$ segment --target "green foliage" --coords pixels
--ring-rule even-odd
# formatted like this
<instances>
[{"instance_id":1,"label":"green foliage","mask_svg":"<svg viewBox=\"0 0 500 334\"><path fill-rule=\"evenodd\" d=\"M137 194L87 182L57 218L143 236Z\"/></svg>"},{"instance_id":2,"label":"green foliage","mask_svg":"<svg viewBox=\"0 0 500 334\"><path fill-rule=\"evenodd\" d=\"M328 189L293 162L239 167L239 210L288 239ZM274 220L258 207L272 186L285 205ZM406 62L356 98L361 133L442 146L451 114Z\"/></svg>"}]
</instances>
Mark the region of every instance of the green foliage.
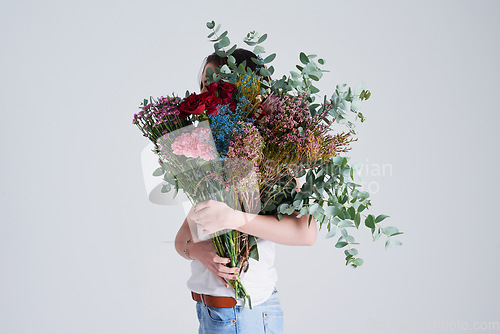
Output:
<instances>
[{"instance_id":1,"label":"green foliage","mask_svg":"<svg viewBox=\"0 0 500 334\"><path fill-rule=\"evenodd\" d=\"M245 62L245 64L236 65L236 60L231 56L238 46L235 44L231 46L231 42L228 36L228 32L225 31L219 35L220 24L216 25L217 24L213 21L206 23L207 28L213 31L207 36L214 45L214 52L221 57L228 57L228 66L222 71L215 73L207 71L207 83L216 82L234 77L239 74L242 74L250 70ZM246 44L253 47L253 52L258 56L266 52L264 46L260 45L267 40L267 34L260 35L258 32L253 31L248 33L244 40ZM276 58L276 52L264 58L256 59L252 59L253 62L267 66ZM274 67L270 66L261 68L258 75L265 77L271 76L274 72ZM265 86L266 88L272 84L266 82Z\"/></svg>"},{"instance_id":2,"label":"green foliage","mask_svg":"<svg viewBox=\"0 0 500 334\"><path fill-rule=\"evenodd\" d=\"M345 248L346 264L355 268L363 265L363 260L357 257L359 251L351 246L356 244L354 237L348 233L348 229L354 228L358 230L364 226L371 230L373 241L377 241L383 234L387 239L385 245L386 249L394 245L403 245L400 241L392 239L397 235L404 233L392 226L381 227L381 223L390 216L382 215L363 214L371 205L369 193L360 189L361 185L357 184L354 179L354 169L349 163L349 158L337 156L327 160L321 160L310 166L305 166L296 177L306 176L306 183L302 185L300 192L295 192L295 184L285 177L273 184L271 189L267 189L264 193L262 214L276 214L280 221L285 214L290 215L298 211L300 216L309 215L309 225L313 217L318 222L320 231L324 225L327 229L326 238L338 237L335 244L335 248ZM323 96L321 103L314 103L320 91L316 86L327 70L321 69L326 61L316 55L300 52L296 71L290 71L289 77L285 75L268 83L268 86L274 94L281 96L305 93L310 103L309 109L311 117L318 114L331 116L338 124L345 124L354 135L356 120L365 121L364 115L359 111L363 102L371 97L371 92L366 90L363 81L353 90L345 84L338 84L331 97ZM235 60L231 55L236 48L236 44L232 46L226 30L219 35L220 25L212 21L207 23L207 28L212 30L208 36L214 44L215 53L228 57L228 65L214 72L206 70L209 82L229 79L248 70L245 62L237 66ZM250 31L242 41L253 48L253 52L259 57L251 60L255 63L266 65L258 74L265 77L274 74L274 67L268 66L276 57L275 52L264 58L259 55L265 53L265 48L260 44L267 40L267 34L261 35L255 31Z\"/></svg>"},{"instance_id":3,"label":"green foliage","mask_svg":"<svg viewBox=\"0 0 500 334\"><path fill-rule=\"evenodd\" d=\"M361 186L354 181L354 168L349 163L350 158L337 156L327 160L322 160L298 174L298 178L305 175L306 180L299 193L294 190L295 184L284 179L275 185L274 190L265 201L270 199L264 211L268 214L277 213L280 218L285 214L290 215L294 212L300 212L299 217L303 215L311 215L319 225L320 230L325 226L327 230L326 238L338 237L335 244L335 248L345 248L346 264L355 268L363 265L363 260L357 257L359 251L351 246L356 245L355 238L347 231L352 228L360 229L362 217L364 216L364 225L371 230L373 241L378 240L382 234L387 237L386 248L396 245L402 245L400 241L395 240L391 237L404 233L392 226L382 227L381 223L390 216L382 214L376 216L372 214L365 215L361 213L369 208L372 204L368 192L360 190Z\"/></svg>"}]
</instances>

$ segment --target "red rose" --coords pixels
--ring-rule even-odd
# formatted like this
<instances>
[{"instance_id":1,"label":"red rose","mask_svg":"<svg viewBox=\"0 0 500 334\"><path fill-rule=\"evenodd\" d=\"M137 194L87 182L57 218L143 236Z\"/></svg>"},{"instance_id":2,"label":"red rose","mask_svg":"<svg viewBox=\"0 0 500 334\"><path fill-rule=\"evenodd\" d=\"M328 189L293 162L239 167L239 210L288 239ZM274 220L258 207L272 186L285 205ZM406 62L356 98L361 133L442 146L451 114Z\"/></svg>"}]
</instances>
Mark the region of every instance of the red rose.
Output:
<instances>
[{"instance_id":1,"label":"red rose","mask_svg":"<svg viewBox=\"0 0 500 334\"><path fill-rule=\"evenodd\" d=\"M204 112L205 108L204 102L203 101L200 97L200 96L194 93L193 93L187 97L179 104L178 109L180 112L179 117L183 118L188 116L191 114L200 114Z\"/></svg>"},{"instance_id":2,"label":"red rose","mask_svg":"<svg viewBox=\"0 0 500 334\"><path fill-rule=\"evenodd\" d=\"M207 89L212 95L216 95L216 93L218 93L219 88L219 84L216 82L212 82L212 83L208 85Z\"/></svg>"},{"instance_id":3,"label":"red rose","mask_svg":"<svg viewBox=\"0 0 500 334\"><path fill-rule=\"evenodd\" d=\"M226 97L225 99L224 97L222 104L226 104L229 105L229 109L232 111L234 111L236 107L236 105L235 101L228 97Z\"/></svg>"},{"instance_id":4,"label":"red rose","mask_svg":"<svg viewBox=\"0 0 500 334\"><path fill-rule=\"evenodd\" d=\"M216 112L217 106L217 105L222 104L222 99L219 98L213 95L210 95L206 97L204 101L206 110L207 111L207 115L211 115L212 113Z\"/></svg>"},{"instance_id":5,"label":"red rose","mask_svg":"<svg viewBox=\"0 0 500 334\"><path fill-rule=\"evenodd\" d=\"M233 93L235 90L235 86L232 84L228 82L221 82L220 84L219 82L220 93L220 97L223 98L231 98Z\"/></svg>"},{"instance_id":6,"label":"red rose","mask_svg":"<svg viewBox=\"0 0 500 334\"><path fill-rule=\"evenodd\" d=\"M198 95L203 102L204 104L206 99L206 98L213 95L213 94L209 92L206 92L202 93Z\"/></svg>"}]
</instances>

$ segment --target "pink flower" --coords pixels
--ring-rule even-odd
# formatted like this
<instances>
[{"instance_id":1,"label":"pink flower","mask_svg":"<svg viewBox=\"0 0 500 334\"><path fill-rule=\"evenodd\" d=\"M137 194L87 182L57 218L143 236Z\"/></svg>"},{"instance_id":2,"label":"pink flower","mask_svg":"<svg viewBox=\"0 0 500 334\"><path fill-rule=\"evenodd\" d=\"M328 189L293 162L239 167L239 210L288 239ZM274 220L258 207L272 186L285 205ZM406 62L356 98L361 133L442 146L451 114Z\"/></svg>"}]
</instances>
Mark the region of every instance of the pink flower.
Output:
<instances>
[{"instance_id":1,"label":"pink flower","mask_svg":"<svg viewBox=\"0 0 500 334\"><path fill-rule=\"evenodd\" d=\"M173 153L177 155L183 155L187 157L198 158L208 161L217 158L217 152L211 136L211 131L207 128L198 128L190 133L185 133L177 137L174 141L171 146Z\"/></svg>"}]
</instances>

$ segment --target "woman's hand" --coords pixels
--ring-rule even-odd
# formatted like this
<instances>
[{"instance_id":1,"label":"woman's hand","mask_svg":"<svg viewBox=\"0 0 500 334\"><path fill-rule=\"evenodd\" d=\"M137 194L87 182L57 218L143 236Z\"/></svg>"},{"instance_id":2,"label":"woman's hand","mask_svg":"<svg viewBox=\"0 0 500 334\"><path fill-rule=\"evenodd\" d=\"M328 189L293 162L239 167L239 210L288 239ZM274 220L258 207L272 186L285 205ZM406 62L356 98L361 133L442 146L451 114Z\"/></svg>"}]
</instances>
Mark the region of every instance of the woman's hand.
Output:
<instances>
[{"instance_id":1,"label":"woman's hand","mask_svg":"<svg viewBox=\"0 0 500 334\"><path fill-rule=\"evenodd\" d=\"M194 243L191 243L189 249L188 247L188 252L191 258L196 259L202 263L205 267L215 275L217 279L223 283L227 288L229 285L225 279L234 280L238 278L237 274L239 271L239 267L230 268L223 265L230 262L230 259L221 257L217 255L216 250L211 240L206 240L198 242Z\"/></svg>"},{"instance_id":2,"label":"woman's hand","mask_svg":"<svg viewBox=\"0 0 500 334\"><path fill-rule=\"evenodd\" d=\"M187 216L188 222L194 222L205 234L209 234L226 229L232 229L234 230L244 224L236 215L237 212L226 204L225 203L213 200L198 203L194 209Z\"/></svg>"}]
</instances>

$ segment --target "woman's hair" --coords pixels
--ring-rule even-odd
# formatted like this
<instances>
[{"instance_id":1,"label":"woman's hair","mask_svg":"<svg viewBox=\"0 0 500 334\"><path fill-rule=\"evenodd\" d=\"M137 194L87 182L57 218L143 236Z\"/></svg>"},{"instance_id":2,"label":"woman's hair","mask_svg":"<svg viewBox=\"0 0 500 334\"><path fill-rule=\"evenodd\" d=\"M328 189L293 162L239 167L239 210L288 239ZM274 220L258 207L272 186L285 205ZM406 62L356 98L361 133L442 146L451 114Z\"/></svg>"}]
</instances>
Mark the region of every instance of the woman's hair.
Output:
<instances>
[{"instance_id":1,"label":"woman's hair","mask_svg":"<svg viewBox=\"0 0 500 334\"><path fill-rule=\"evenodd\" d=\"M246 67L251 69L252 71L256 71L256 69L262 67L266 67L263 65L259 65L255 63L252 59L253 58L257 59L257 55L250 51L242 48L238 48L231 54L235 59L236 66L238 66L244 61L246 61ZM207 64L212 63L216 65L216 67L220 67L227 64L227 57L222 57L218 55L214 52L205 58L201 71L200 76L200 89L204 88L203 87L203 82L205 78L202 78L204 69Z\"/></svg>"}]
</instances>

